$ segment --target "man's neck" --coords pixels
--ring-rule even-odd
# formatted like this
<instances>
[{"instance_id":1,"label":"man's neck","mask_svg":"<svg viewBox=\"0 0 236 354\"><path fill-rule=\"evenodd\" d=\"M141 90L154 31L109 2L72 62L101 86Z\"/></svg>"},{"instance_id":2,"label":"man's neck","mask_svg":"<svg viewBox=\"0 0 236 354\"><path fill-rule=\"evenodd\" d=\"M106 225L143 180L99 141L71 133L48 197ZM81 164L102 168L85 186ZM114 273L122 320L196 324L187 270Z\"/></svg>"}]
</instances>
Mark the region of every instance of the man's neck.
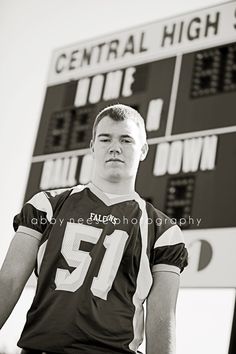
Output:
<instances>
[{"instance_id":1,"label":"man's neck","mask_svg":"<svg viewBox=\"0 0 236 354\"><path fill-rule=\"evenodd\" d=\"M134 183L132 180L128 180L117 182L112 182L102 179L100 179L97 175L96 178L94 178L92 177L91 181L97 188L106 193L117 194L123 195L124 194L129 194L133 192L134 192Z\"/></svg>"}]
</instances>

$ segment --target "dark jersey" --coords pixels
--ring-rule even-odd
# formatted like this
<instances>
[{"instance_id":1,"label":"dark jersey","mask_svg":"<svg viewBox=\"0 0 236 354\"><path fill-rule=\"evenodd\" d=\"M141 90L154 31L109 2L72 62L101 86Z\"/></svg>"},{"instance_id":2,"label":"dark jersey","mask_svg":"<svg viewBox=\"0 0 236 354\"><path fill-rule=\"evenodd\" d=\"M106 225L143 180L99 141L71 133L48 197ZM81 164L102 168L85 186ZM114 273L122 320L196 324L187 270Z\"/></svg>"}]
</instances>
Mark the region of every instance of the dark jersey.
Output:
<instances>
[{"instance_id":1,"label":"dark jersey","mask_svg":"<svg viewBox=\"0 0 236 354\"><path fill-rule=\"evenodd\" d=\"M181 230L164 214L145 201L136 193L111 199L92 184L77 186L70 189L40 192L33 196L23 207L20 214L14 217L14 229L25 233L40 240L35 272L38 277L36 293L32 304L27 316L27 320L18 344L21 348L34 349L58 353L78 354L83 353L89 354L136 353L143 339L144 325L143 304L152 286L152 272L161 270L180 273L187 264L187 254Z\"/></svg>"}]
</instances>

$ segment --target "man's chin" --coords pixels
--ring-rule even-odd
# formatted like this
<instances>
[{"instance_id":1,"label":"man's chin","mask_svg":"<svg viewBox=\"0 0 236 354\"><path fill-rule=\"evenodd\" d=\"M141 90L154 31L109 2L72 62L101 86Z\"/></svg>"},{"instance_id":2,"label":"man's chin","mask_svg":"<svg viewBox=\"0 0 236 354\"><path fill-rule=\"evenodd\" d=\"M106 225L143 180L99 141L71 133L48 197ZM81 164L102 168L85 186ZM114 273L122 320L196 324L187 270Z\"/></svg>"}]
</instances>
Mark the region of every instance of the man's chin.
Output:
<instances>
[{"instance_id":1,"label":"man's chin","mask_svg":"<svg viewBox=\"0 0 236 354\"><path fill-rule=\"evenodd\" d=\"M116 183L121 181L125 179L124 178L123 174L118 171L113 171L113 172L108 174L107 176L107 180L111 182L116 182Z\"/></svg>"}]
</instances>

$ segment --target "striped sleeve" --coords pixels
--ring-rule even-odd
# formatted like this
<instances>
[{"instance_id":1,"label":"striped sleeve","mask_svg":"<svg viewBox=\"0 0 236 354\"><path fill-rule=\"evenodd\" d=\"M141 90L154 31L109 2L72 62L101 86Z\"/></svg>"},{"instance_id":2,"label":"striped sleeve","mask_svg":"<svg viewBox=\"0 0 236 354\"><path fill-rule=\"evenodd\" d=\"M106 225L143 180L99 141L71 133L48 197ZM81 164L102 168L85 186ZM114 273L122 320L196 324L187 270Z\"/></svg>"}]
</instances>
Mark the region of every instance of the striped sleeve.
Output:
<instances>
[{"instance_id":1,"label":"striped sleeve","mask_svg":"<svg viewBox=\"0 0 236 354\"><path fill-rule=\"evenodd\" d=\"M154 261L153 264L152 271L172 271L176 273L181 273L188 264L188 253L185 244L182 231L180 229L177 225L173 225L161 235L155 243L153 253L153 257Z\"/></svg>"},{"instance_id":2,"label":"striped sleeve","mask_svg":"<svg viewBox=\"0 0 236 354\"><path fill-rule=\"evenodd\" d=\"M42 191L37 193L29 200L24 204L19 214L15 215L13 221L13 227L16 232L20 232L24 233L41 240L43 233L48 225L52 219L55 210L59 204L59 202L71 191L67 189L57 189L59 190L47 191Z\"/></svg>"},{"instance_id":3,"label":"striped sleeve","mask_svg":"<svg viewBox=\"0 0 236 354\"><path fill-rule=\"evenodd\" d=\"M29 200L24 204L19 214L15 215L13 221L13 227L15 231L21 232L27 234L40 240L45 229L52 217L53 212L51 204L45 192L40 192L36 194Z\"/></svg>"},{"instance_id":4,"label":"striped sleeve","mask_svg":"<svg viewBox=\"0 0 236 354\"><path fill-rule=\"evenodd\" d=\"M157 226L157 230L156 235L154 246L152 252L152 271L170 271L175 273L180 274L188 264L188 252L185 243L183 233L179 227L175 224L171 223L170 219L165 215L161 212L161 218L159 212L159 220L161 219L164 223L161 225Z\"/></svg>"}]
</instances>

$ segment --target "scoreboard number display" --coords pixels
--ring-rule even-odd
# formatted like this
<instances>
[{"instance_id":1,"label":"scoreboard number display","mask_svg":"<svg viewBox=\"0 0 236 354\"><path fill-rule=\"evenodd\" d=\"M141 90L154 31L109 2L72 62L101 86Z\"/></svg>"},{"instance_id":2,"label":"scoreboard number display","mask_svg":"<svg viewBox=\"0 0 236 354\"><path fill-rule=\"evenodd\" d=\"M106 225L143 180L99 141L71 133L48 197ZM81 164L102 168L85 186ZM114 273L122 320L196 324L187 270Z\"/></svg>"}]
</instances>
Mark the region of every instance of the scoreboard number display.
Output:
<instances>
[{"instance_id":1,"label":"scoreboard number display","mask_svg":"<svg viewBox=\"0 0 236 354\"><path fill-rule=\"evenodd\" d=\"M232 246L236 244L236 60L236 2L229 2L223 4L173 18L155 22L60 48L53 52L44 103L33 154L25 196L25 201L38 191L69 187L89 182L92 165L89 147L94 119L97 113L106 106L117 102L129 105L138 110L145 120L149 149L148 157L140 166L136 186L138 193L179 223L184 232L190 255L189 267L183 275L182 286L190 287L207 286L219 287L236 286L236 274L229 274L228 269L236 268L236 262L231 254Z\"/></svg>"}]
</instances>

